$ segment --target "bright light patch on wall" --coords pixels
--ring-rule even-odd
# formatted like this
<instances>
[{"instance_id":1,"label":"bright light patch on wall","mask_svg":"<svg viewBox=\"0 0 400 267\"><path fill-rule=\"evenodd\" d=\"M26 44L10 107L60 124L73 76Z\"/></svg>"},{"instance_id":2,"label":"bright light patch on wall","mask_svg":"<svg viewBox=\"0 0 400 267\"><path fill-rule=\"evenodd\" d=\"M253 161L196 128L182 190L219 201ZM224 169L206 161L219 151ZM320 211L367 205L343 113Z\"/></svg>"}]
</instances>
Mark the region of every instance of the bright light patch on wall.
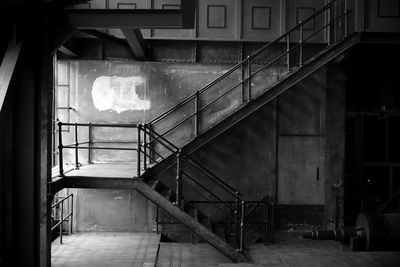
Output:
<instances>
[{"instance_id":1,"label":"bright light patch on wall","mask_svg":"<svg viewBox=\"0 0 400 267\"><path fill-rule=\"evenodd\" d=\"M138 87L145 85L145 79L138 76L127 77L111 76L100 76L94 81L92 89L92 99L95 107L100 111L115 111L119 113L130 110L150 110L150 101L146 100L140 99L137 93Z\"/></svg>"}]
</instances>

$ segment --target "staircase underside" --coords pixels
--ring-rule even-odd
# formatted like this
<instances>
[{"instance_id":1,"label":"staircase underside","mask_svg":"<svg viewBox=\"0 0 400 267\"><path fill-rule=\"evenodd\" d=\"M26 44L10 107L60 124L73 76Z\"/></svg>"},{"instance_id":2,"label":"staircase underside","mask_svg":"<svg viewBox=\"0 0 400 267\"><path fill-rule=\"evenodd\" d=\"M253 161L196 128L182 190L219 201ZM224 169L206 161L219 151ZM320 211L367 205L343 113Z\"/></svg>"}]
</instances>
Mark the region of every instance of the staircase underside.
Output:
<instances>
[{"instance_id":1,"label":"staircase underside","mask_svg":"<svg viewBox=\"0 0 400 267\"><path fill-rule=\"evenodd\" d=\"M356 44L360 42L361 34L357 33L353 33L341 41L329 47L307 61L302 67L290 72L286 77L282 79L262 94L237 110L231 115L221 121L213 127L192 140L181 148L184 154L189 155L238 123L242 120L256 111L266 104L268 103L317 70L335 58L343 53ZM157 173L167 168L175 163L175 155L171 155L148 170L147 174Z\"/></svg>"}]
</instances>

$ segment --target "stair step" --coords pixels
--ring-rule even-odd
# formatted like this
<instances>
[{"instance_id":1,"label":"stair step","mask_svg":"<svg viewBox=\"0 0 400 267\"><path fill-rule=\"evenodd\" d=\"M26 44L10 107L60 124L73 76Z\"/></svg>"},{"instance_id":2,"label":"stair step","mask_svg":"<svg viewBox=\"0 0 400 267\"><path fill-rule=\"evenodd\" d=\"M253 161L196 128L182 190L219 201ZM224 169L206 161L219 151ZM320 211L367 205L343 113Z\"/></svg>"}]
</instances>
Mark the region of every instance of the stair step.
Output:
<instances>
[{"instance_id":1,"label":"stair step","mask_svg":"<svg viewBox=\"0 0 400 267\"><path fill-rule=\"evenodd\" d=\"M159 185L159 180L149 180L146 182L152 189L156 190L158 183Z\"/></svg>"}]
</instances>

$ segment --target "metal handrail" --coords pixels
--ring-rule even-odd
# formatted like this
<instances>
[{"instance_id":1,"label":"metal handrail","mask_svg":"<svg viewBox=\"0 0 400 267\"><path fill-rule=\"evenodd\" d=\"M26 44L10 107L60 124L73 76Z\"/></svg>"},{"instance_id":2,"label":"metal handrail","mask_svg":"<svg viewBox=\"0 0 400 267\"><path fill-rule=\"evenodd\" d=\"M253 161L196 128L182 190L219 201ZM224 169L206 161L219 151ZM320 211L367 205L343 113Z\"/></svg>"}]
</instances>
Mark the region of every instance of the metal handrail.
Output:
<instances>
[{"instance_id":1,"label":"metal handrail","mask_svg":"<svg viewBox=\"0 0 400 267\"><path fill-rule=\"evenodd\" d=\"M68 229L70 234L72 233L73 223L73 193L72 193L67 196L62 198L62 199L51 205L51 209L52 209L60 205L61 205L60 214L60 221L51 228L51 231L55 230L58 226L59 228L59 234L60 238L59 240L60 244L62 244L63 230L63 222L65 221L69 221L70 225ZM69 207L71 208L69 213L64 217L64 203L67 199L71 199L70 205ZM70 216L72 218L69 220Z\"/></svg>"},{"instance_id":2,"label":"metal handrail","mask_svg":"<svg viewBox=\"0 0 400 267\"><path fill-rule=\"evenodd\" d=\"M324 12L330 9L334 4L341 0L333 0L309 17L299 23L271 42L265 45L250 55L245 59L235 65L230 69L222 75L186 98L174 106L170 108L150 121L151 124L154 124L164 118L190 101L194 99L200 94L206 91L213 86L222 80L227 77L236 70L241 67L249 60L257 56L268 48L286 38L295 31L301 29L305 23L306 24L320 15ZM344 16L347 17L348 13L346 0ZM326 23L323 28L324 29L326 25Z\"/></svg>"}]
</instances>

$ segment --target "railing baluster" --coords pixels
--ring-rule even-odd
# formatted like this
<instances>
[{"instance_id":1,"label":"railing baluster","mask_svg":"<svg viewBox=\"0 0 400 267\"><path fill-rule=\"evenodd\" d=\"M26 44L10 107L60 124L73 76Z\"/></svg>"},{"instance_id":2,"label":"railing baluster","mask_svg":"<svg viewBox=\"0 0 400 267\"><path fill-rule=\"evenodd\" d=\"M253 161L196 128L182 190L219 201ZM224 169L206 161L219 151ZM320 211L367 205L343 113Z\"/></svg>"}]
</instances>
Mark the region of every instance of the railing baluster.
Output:
<instances>
[{"instance_id":1,"label":"railing baluster","mask_svg":"<svg viewBox=\"0 0 400 267\"><path fill-rule=\"evenodd\" d=\"M177 165L176 170L176 200L175 205L180 208L183 209L183 207L181 207L182 193L182 175L181 156L181 152L179 149L176 156L177 160L176 165Z\"/></svg>"},{"instance_id":2,"label":"railing baluster","mask_svg":"<svg viewBox=\"0 0 400 267\"><path fill-rule=\"evenodd\" d=\"M286 39L287 43L286 48L287 58L286 56L287 70L289 73L290 69L290 34L291 33L287 34Z\"/></svg>"},{"instance_id":3,"label":"railing baluster","mask_svg":"<svg viewBox=\"0 0 400 267\"><path fill-rule=\"evenodd\" d=\"M79 169L78 151L78 144L79 146L78 139L78 126L76 121L75 126L75 169Z\"/></svg>"},{"instance_id":4,"label":"railing baluster","mask_svg":"<svg viewBox=\"0 0 400 267\"><path fill-rule=\"evenodd\" d=\"M60 214L61 212L60 221L59 230L60 240L60 244L62 244L63 228L63 214L64 204L63 206L64 201L62 201L61 204L61 209Z\"/></svg>"},{"instance_id":5,"label":"railing baluster","mask_svg":"<svg viewBox=\"0 0 400 267\"><path fill-rule=\"evenodd\" d=\"M195 114L194 121L195 119L194 126L195 128L194 133L195 137L197 137L199 133L199 102L199 91L196 91L195 98Z\"/></svg>"},{"instance_id":6,"label":"railing baluster","mask_svg":"<svg viewBox=\"0 0 400 267\"><path fill-rule=\"evenodd\" d=\"M241 252L241 254L244 250L244 233L245 215L245 202L243 199L241 202L241 214L240 231L240 239L239 252Z\"/></svg>"},{"instance_id":7,"label":"railing baluster","mask_svg":"<svg viewBox=\"0 0 400 267\"><path fill-rule=\"evenodd\" d=\"M248 102L251 101L252 96L251 95L251 77L252 79L251 70L251 57L249 56L247 57L248 69L247 68L248 76L248 100L247 100Z\"/></svg>"},{"instance_id":8,"label":"railing baluster","mask_svg":"<svg viewBox=\"0 0 400 267\"><path fill-rule=\"evenodd\" d=\"M137 126L137 177L139 178L141 175L141 126L139 123Z\"/></svg>"},{"instance_id":9,"label":"railing baluster","mask_svg":"<svg viewBox=\"0 0 400 267\"><path fill-rule=\"evenodd\" d=\"M74 203L73 198L73 194L71 194L71 210L70 215L71 213L70 226L70 232L72 235L73 231L73 207L74 209L73 205Z\"/></svg>"},{"instance_id":10,"label":"railing baluster","mask_svg":"<svg viewBox=\"0 0 400 267\"><path fill-rule=\"evenodd\" d=\"M90 122L89 121L88 132L88 145L89 149L88 150L88 164L92 164L91 146L92 144L92 127Z\"/></svg>"},{"instance_id":11,"label":"railing baluster","mask_svg":"<svg viewBox=\"0 0 400 267\"><path fill-rule=\"evenodd\" d=\"M327 14L326 19L327 21L328 22L326 23L330 25L327 25L326 30L327 44L330 45L331 43L331 25L329 23L330 23L331 19L331 7L329 6L330 7L326 10Z\"/></svg>"},{"instance_id":12,"label":"railing baluster","mask_svg":"<svg viewBox=\"0 0 400 267\"><path fill-rule=\"evenodd\" d=\"M344 28L344 34L345 36L343 37L347 37L348 35L348 12L349 14L348 9L348 4L347 0L345 0L344 3L345 7L344 8L344 18L345 20L344 25L345 23Z\"/></svg>"},{"instance_id":13,"label":"railing baluster","mask_svg":"<svg viewBox=\"0 0 400 267\"><path fill-rule=\"evenodd\" d=\"M299 66L301 67L303 64L303 21L300 20L300 29L299 46Z\"/></svg>"},{"instance_id":14,"label":"railing baluster","mask_svg":"<svg viewBox=\"0 0 400 267\"><path fill-rule=\"evenodd\" d=\"M264 229L264 242L267 246L268 242L268 222L269 224L268 217L268 202L269 198L264 198Z\"/></svg>"},{"instance_id":15,"label":"railing baluster","mask_svg":"<svg viewBox=\"0 0 400 267\"><path fill-rule=\"evenodd\" d=\"M239 211L238 209L239 207L239 192L237 191L234 193L236 194L235 199L235 203L234 220L235 218L234 225L234 229L236 237L237 240L238 232L238 227L239 213L238 215Z\"/></svg>"},{"instance_id":16,"label":"railing baluster","mask_svg":"<svg viewBox=\"0 0 400 267\"><path fill-rule=\"evenodd\" d=\"M59 172L62 177L64 175L63 166L63 153L62 136L62 122L58 122L58 127L59 143L58 147L59 151Z\"/></svg>"},{"instance_id":17,"label":"railing baluster","mask_svg":"<svg viewBox=\"0 0 400 267\"><path fill-rule=\"evenodd\" d=\"M148 139L147 130L147 125L145 124L143 124L143 129L144 129L143 133L144 137L143 136L144 140L143 142L144 142L143 148L144 152L144 170L148 169L147 168L147 157L148 159L147 152L147 137Z\"/></svg>"}]
</instances>

